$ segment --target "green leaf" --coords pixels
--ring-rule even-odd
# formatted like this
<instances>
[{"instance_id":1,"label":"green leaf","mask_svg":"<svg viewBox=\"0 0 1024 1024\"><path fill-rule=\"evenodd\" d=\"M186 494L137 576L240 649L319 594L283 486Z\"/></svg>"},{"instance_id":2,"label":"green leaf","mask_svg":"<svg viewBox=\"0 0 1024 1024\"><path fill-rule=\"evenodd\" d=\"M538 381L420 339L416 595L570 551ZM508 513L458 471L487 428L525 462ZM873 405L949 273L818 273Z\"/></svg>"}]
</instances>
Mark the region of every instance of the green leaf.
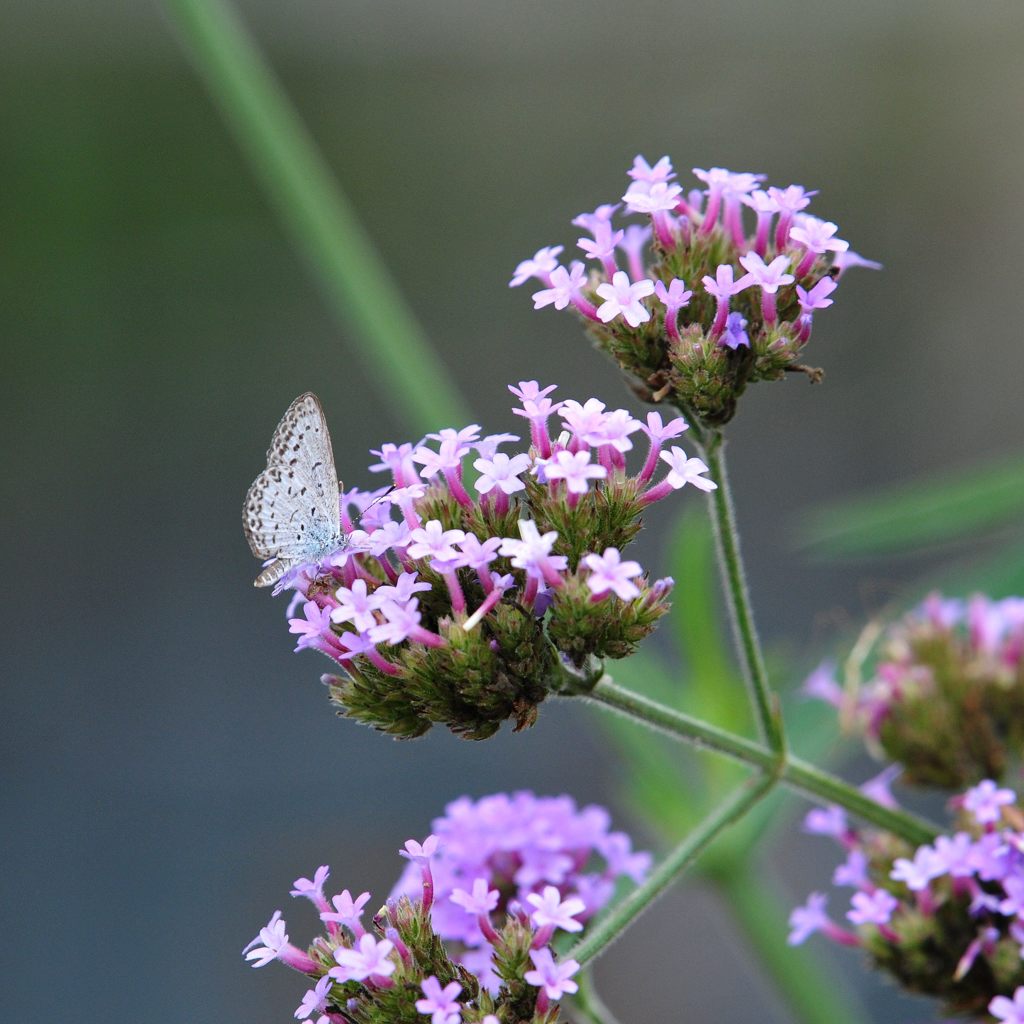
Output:
<instances>
[{"instance_id":1,"label":"green leaf","mask_svg":"<svg viewBox=\"0 0 1024 1024\"><path fill-rule=\"evenodd\" d=\"M1011 522L1017 523L1024 519L1024 463L1018 457L1000 463L899 486L875 497L818 508L809 515L802 532L806 547L828 557L900 552L961 538Z\"/></svg>"}]
</instances>

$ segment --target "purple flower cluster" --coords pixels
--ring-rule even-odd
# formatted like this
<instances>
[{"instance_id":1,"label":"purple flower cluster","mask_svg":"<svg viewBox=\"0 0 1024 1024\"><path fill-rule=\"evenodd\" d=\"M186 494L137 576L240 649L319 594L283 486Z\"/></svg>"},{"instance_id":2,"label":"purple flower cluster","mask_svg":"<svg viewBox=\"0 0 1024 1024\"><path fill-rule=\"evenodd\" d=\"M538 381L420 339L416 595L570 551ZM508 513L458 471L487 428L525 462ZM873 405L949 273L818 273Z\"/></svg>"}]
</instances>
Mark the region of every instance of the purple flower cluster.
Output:
<instances>
[{"instance_id":1,"label":"purple flower cluster","mask_svg":"<svg viewBox=\"0 0 1024 1024\"><path fill-rule=\"evenodd\" d=\"M559 264L564 246L547 246L516 267L511 287L535 280L543 286L532 294L535 307L570 308L588 324L596 339L656 401L671 395L670 402L693 411L712 424L731 418L734 400L749 381L777 379L788 369L803 369L795 361L811 334L814 313L831 305L839 277L850 266L880 267L851 251L847 242L837 237L837 225L805 212L815 193L800 186L764 187L765 175L714 168L692 170L703 187L685 191L666 155L652 166L640 155L628 172L631 181L620 201L577 216L571 223L586 233L576 241L583 255L598 266L589 270L581 259ZM622 210L644 220L617 228L614 217Z\"/></svg>"},{"instance_id":2,"label":"purple flower cluster","mask_svg":"<svg viewBox=\"0 0 1024 1024\"><path fill-rule=\"evenodd\" d=\"M830 836L842 846L847 858L835 869L833 884L854 890L844 917L850 928L828 918L825 893L816 892L790 916L790 944L800 944L817 931L840 944L863 947L878 966L892 974L907 989L943 999L950 1012L980 1012L987 1008L997 1018L1024 1023L1023 1018L1001 1016L1011 1005L1008 995L1021 1002L1024 982L1024 818L1016 808L1016 794L987 778L950 802L957 814L958 829L914 850L889 835L855 829L840 808L811 811L804 824L807 831Z\"/></svg>"},{"instance_id":3,"label":"purple flower cluster","mask_svg":"<svg viewBox=\"0 0 1024 1024\"><path fill-rule=\"evenodd\" d=\"M447 805L444 816L432 821L433 832L441 841L441 849L433 864L435 891L433 926L437 934L463 951L457 958L492 990L497 982L492 959L490 914L526 914L545 941L556 927L575 932L609 902L619 877L641 882L651 863L650 854L634 852L628 835L609 831L610 819L606 809L592 805L579 810L571 797L538 797L526 791L489 796L476 801L464 797ZM420 881L415 867L410 863L391 895L413 895Z\"/></svg>"},{"instance_id":4,"label":"purple flower cluster","mask_svg":"<svg viewBox=\"0 0 1024 1024\"><path fill-rule=\"evenodd\" d=\"M554 388L527 381L509 389L522 403L512 411L529 424L530 446L510 453L501 449L520 440L515 434L481 435L479 426L441 430L416 444L382 444L369 471L388 473L392 485L373 492L343 492L340 513L346 544L323 563L296 567L277 586L296 591L289 609L290 631L298 636L297 649L317 649L346 670L345 678L331 677L332 695L352 716L399 735L415 735L439 720L465 735L484 737L511 715L519 728L533 720L536 705L564 664L579 670L592 658L626 656L666 610L671 579L649 582L638 562L622 558L621 549L636 535L644 509L688 484L705 492L715 488L704 463L673 443L688 427L681 416L665 422L657 411L638 421L625 409L608 409L599 399L555 401ZM647 445L642 465L630 474L626 457L642 439ZM408 683L404 704L395 696Z\"/></svg>"},{"instance_id":5,"label":"purple flower cluster","mask_svg":"<svg viewBox=\"0 0 1024 1024\"><path fill-rule=\"evenodd\" d=\"M1015 596L996 601L979 594L967 600L947 599L935 593L886 631L871 680L856 688L842 688L827 665L812 675L805 687L810 694L836 705L845 721L854 724L874 749L904 766L904 781L955 790L986 777L1001 778L1011 761L1019 761L1024 750L1024 599Z\"/></svg>"},{"instance_id":6,"label":"purple flower cluster","mask_svg":"<svg viewBox=\"0 0 1024 1024\"><path fill-rule=\"evenodd\" d=\"M242 951L254 968L277 960L315 980L295 1012L295 1018L322 1024L376 1021L386 1024L429 1017L432 1024L497 1024L502 1006L508 1006L517 1020L553 1023L560 997L576 992L577 961L556 959L550 944L558 931L577 933L608 902L619 877L641 881L650 864L650 855L633 852L628 835L609 831L609 815L596 805L579 810L569 797L539 798L528 792L453 801L435 824L437 831L421 844L411 839L400 852L409 865L369 930L362 921L370 893L326 895L329 867L320 866L311 878L297 878L290 895L311 901L326 929L305 951L292 944L280 910Z\"/></svg>"}]
</instances>

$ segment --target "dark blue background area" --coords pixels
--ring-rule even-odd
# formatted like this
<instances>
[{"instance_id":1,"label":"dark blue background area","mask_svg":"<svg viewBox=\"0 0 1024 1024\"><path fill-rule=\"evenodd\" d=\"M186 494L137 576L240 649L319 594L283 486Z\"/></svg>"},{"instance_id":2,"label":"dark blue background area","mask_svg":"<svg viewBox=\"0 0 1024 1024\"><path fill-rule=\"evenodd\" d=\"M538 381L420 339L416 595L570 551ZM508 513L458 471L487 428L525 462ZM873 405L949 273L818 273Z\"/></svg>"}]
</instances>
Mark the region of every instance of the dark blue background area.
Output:
<instances>
[{"instance_id":1,"label":"dark blue background area","mask_svg":"<svg viewBox=\"0 0 1024 1024\"><path fill-rule=\"evenodd\" d=\"M472 745L439 733L402 745L335 718L317 678L327 665L311 653L293 656L281 600L257 591L238 512L278 418L294 395L311 388L323 399L345 483L369 486L367 449L412 433L387 379L370 379L260 193L157 5L16 3L0 39L0 304L4 606L1 902L9 947L0 1010L2 1020L146 1021L288 1020L303 987L282 968L248 971L239 950L279 906L299 943L313 933L314 917L286 895L293 879L328 861L338 885L383 896L402 867L395 851L456 796L523 787L610 803L626 770L579 707L547 705L532 732ZM857 624L926 567L920 560L836 567L810 562L795 545L806 508L936 470L965 468L1020 449L1022 174L1024 170L1024 10L1019 3L716 3L275 3L252 0L241 8L487 433L517 429L505 384L531 378L561 384L560 396L631 402L613 368L590 351L571 317L532 311L528 291L506 289L512 267L543 244L574 242L573 215L620 196L633 155L671 153L677 167L724 165L822 189L814 207L886 272L851 272L816 327L808 358L828 371L819 389L798 380L753 390L730 429L733 479L761 624L770 645L808 669L842 629ZM788 1020L714 899L692 885L676 890L617 945L598 971L609 1001L626 1020ZM765 867L795 902L829 877L831 850L798 836ZM873 1021L928 1020L929 1006L907 1007L845 952L834 959L865 991ZM636 557L659 574L675 509L701 500L685 493L651 514ZM638 829L625 806L614 806L616 825Z\"/></svg>"}]
</instances>

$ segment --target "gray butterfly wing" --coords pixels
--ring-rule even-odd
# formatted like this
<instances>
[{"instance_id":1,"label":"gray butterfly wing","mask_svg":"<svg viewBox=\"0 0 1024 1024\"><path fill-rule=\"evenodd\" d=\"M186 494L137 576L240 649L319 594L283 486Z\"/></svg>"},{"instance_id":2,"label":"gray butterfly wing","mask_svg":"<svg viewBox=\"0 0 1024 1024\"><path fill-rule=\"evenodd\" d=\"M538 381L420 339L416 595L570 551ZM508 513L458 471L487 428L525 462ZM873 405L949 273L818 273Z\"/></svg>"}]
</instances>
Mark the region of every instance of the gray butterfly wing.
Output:
<instances>
[{"instance_id":1,"label":"gray butterfly wing","mask_svg":"<svg viewBox=\"0 0 1024 1024\"><path fill-rule=\"evenodd\" d=\"M332 499L336 508L338 500L338 482L331 440L321 404L313 393L307 392L293 401L276 428L267 455L267 465L302 466L322 499Z\"/></svg>"},{"instance_id":2,"label":"gray butterfly wing","mask_svg":"<svg viewBox=\"0 0 1024 1024\"><path fill-rule=\"evenodd\" d=\"M248 491L243 510L243 525L250 548L258 558L274 560L255 581L255 586L266 586L275 582L295 565L320 560L345 543L339 516L339 489L329 434L320 404L314 395L306 393L294 401L275 430L268 456L268 466L255 480Z\"/></svg>"}]
</instances>

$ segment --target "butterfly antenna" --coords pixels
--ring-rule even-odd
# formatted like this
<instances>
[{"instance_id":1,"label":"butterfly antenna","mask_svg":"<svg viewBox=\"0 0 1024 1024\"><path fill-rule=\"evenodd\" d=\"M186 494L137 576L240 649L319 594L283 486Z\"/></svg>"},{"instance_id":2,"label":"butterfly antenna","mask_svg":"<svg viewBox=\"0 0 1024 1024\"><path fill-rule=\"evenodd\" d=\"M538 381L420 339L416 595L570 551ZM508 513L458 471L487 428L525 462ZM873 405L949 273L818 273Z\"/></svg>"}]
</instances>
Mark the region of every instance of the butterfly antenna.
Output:
<instances>
[{"instance_id":1,"label":"butterfly antenna","mask_svg":"<svg viewBox=\"0 0 1024 1024\"><path fill-rule=\"evenodd\" d=\"M386 498L390 493L396 489L394 485L390 485L388 489L368 504L360 513L356 520L357 523L361 523L364 516L377 504Z\"/></svg>"}]
</instances>

